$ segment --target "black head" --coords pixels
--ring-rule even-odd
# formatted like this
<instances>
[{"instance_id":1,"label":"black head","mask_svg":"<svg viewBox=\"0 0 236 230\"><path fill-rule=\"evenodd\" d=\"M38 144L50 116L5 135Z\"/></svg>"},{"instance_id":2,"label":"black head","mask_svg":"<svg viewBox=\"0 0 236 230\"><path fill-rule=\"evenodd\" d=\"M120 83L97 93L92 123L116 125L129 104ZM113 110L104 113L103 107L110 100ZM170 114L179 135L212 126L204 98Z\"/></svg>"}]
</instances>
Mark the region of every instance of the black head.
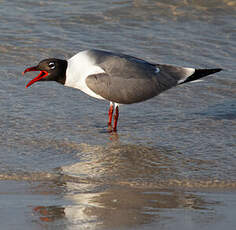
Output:
<instances>
[{"instance_id":1,"label":"black head","mask_svg":"<svg viewBox=\"0 0 236 230\"><path fill-rule=\"evenodd\" d=\"M56 81L62 84L65 84L66 76L67 62L68 61L54 58L49 58L51 59L45 59L41 61L40 62L37 66L31 67L26 69L23 73L24 75L26 72L35 71L40 71L39 75L29 82L26 86L26 88L38 81Z\"/></svg>"}]
</instances>

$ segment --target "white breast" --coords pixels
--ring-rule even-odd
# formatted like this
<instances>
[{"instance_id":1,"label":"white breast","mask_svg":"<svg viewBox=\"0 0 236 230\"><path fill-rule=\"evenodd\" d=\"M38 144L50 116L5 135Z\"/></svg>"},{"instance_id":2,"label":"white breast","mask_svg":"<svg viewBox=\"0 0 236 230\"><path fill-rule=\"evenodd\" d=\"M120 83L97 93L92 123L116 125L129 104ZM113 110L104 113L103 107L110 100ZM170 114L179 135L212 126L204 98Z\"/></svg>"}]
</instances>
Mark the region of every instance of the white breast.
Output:
<instances>
[{"instance_id":1,"label":"white breast","mask_svg":"<svg viewBox=\"0 0 236 230\"><path fill-rule=\"evenodd\" d=\"M87 76L94 74L104 73L104 70L95 64L95 60L88 55L88 51L82 51L72 57L68 60L68 64L66 72L66 79L65 86L76 88L93 97L100 99L105 99L99 95L95 93L87 87L85 80L86 80Z\"/></svg>"}]
</instances>

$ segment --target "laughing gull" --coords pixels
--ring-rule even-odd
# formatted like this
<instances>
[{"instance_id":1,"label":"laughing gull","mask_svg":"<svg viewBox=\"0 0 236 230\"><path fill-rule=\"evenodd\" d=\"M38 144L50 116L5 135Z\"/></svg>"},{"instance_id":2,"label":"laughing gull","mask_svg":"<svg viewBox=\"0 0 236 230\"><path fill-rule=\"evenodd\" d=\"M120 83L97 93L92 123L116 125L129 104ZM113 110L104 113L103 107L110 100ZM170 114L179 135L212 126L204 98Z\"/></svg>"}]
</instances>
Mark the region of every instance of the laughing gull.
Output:
<instances>
[{"instance_id":1,"label":"laughing gull","mask_svg":"<svg viewBox=\"0 0 236 230\"><path fill-rule=\"evenodd\" d=\"M53 58L41 60L37 66L25 69L24 73L32 71L40 71L39 75L29 82L26 86L26 88L38 81L55 81L69 87L78 89L95 98L110 101L108 125L109 130L116 131L119 114L119 104L130 104L144 101L158 95L162 92L175 86L188 82L195 81L205 76L221 71L221 68L211 69L198 69L181 67L163 64L156 64L128 55L93 49L79 52L68 60L64 60ZM112 126L112 117L115 109L113 127Z\"/></svg>"}]
</instances>

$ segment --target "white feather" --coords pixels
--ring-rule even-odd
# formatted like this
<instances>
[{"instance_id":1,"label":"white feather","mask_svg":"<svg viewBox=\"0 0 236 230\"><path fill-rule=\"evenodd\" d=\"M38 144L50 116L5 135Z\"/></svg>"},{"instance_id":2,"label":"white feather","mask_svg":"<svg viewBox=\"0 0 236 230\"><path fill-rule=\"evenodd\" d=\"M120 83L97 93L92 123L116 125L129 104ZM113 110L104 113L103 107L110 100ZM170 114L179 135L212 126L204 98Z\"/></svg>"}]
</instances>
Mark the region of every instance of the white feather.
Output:
<instances>
[{"instance_id":1,"label":"white feather","mask_svg":"<svg viewBox=\"0 0 236 230\"><path fill-rule=\"evenodd\" d=\"M203 80L198 79L200 80L196 80L189 82L192 83L203 82Z\"/></svg>"},{"instance_id":2,"label":"white feather","mask_svg":"<svg viewBox=\"0 0 236 230\"><path fill-rule=\"evenodd\" d=\"M87 86L85 81L88 76L94 74L104 73L105 71L101 68L95 64L95 60L90 57L87 52L89 51L82 51L72 57L68 60L68 64L66 72L66 79L65 86L76 88L93 97L100 99L105 99L91 90L87 87Z\"/></svg>"},{"instance_id":3,"label":"white feather","mask_svg":"<svg viewBox=\"0 0 236 230\"><path fill-rule=\"evenodd\" d=\"M194 74L195 70L194 68L183 68L183 78L178 81L178 84L180 84L187 80L187 78L193 74Z\"/></svg>"}]
</instances>

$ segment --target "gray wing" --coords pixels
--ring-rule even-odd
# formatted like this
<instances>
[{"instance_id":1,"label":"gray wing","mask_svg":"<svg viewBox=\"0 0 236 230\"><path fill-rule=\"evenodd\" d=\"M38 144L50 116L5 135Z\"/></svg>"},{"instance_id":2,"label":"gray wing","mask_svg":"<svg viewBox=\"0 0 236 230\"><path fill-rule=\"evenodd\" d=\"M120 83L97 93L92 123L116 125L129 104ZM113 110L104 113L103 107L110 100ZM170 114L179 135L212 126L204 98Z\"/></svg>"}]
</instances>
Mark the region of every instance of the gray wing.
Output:
<instances>
[{"instance_id":1,"label":"gray wing","mask_svg":"<svg viewBox=\"0 0 236 230\"><path fill-rule=\"evenodd\" d=\"M140 59L125 55L118 55L103 51L93 51L89 54L94 56L97 65L104 69L105 73L91 75L86 78L86 83L89 88L97 94L110 101L122 104L127 104L139 102L149 99L172 87L177 85L178 81L183 77L183 68L166 65L158 65L152 64Z\"/></svg>"},{"instance_id":2,"label":"gray wing","mask_svg":"<svg viewBox=\"0 0 236 230\"><path fill-rule=\"evenodd\" d=\"M88 87L97 94L110 101L122 104L129 104L143 101L153 97L157 95L159 90L157 84L153 84L153 79L144 78L146 79L138 78L121 78L118 76L111 76L107 74L94 74L96 75L91 75L86 78L86 82Z\"/></svg>"}]
</instances>

